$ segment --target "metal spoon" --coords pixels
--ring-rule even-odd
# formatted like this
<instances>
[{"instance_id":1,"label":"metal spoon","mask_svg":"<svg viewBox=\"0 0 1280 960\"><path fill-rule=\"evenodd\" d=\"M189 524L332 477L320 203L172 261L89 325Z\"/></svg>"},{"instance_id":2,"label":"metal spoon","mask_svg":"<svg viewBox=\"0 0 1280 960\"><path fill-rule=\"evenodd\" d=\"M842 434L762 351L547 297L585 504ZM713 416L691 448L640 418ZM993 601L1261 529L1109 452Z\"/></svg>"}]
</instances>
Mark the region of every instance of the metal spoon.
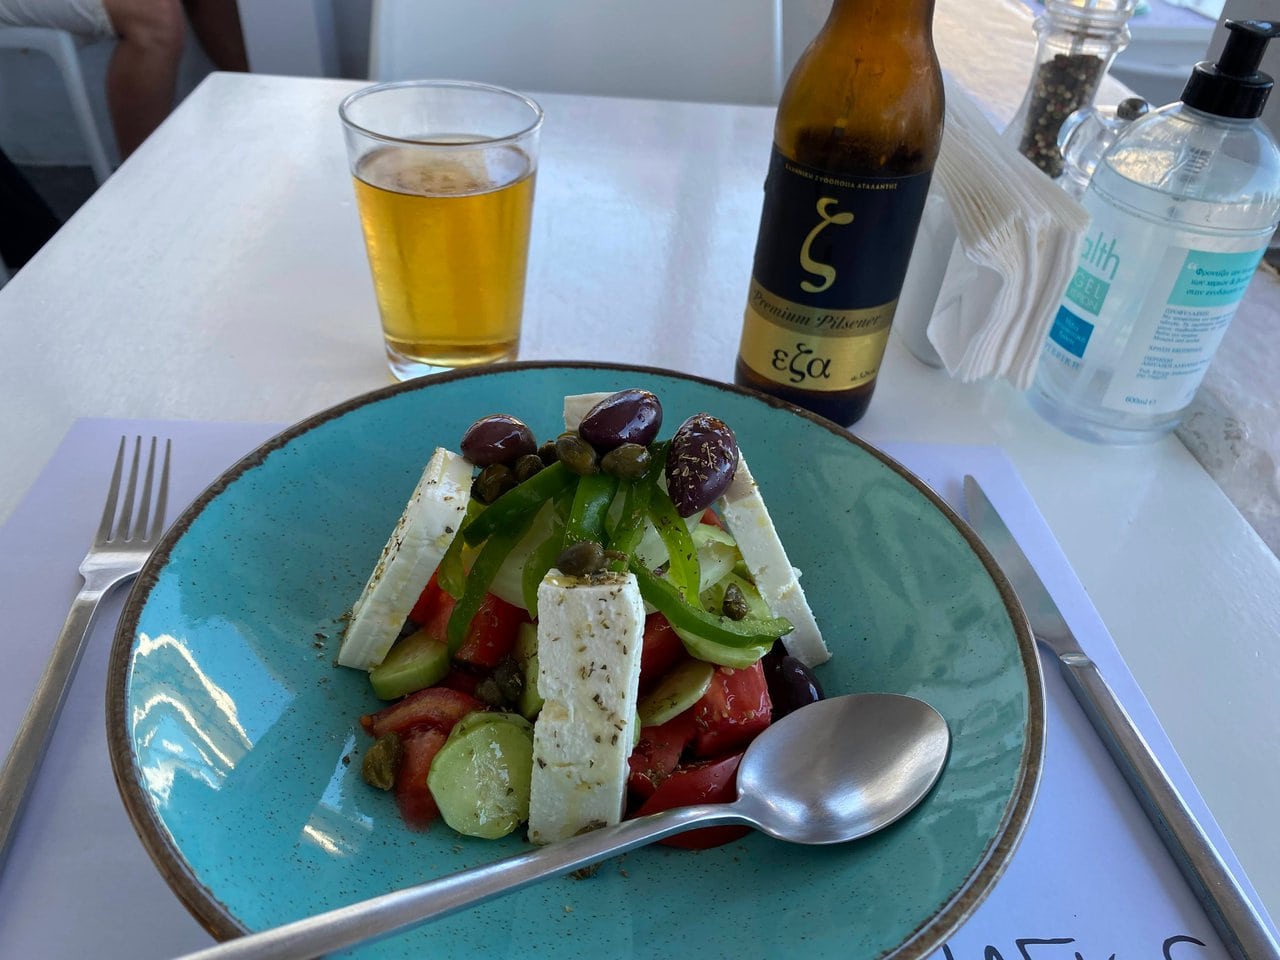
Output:
<instances>
[{"instance_id":1,"label":"metal spoon","mask_svg":"<svg viewBox=\"0 0 1280 960\"><path fill-rule=\"evenodd\" d=\"M893 694L861 694L824 700L804 707L769 727L747 749L737 773L738 799L730 804L709 804L673 809L599 829L502 860L240 938L188 955L188 960L304 960L427 921L692 828L744 823L780 840L806 844L832 844L863 837L889 825L911 810L931 789L944 767L950 739L945 720L924 701Z\"/></svg>"}]
</instances>

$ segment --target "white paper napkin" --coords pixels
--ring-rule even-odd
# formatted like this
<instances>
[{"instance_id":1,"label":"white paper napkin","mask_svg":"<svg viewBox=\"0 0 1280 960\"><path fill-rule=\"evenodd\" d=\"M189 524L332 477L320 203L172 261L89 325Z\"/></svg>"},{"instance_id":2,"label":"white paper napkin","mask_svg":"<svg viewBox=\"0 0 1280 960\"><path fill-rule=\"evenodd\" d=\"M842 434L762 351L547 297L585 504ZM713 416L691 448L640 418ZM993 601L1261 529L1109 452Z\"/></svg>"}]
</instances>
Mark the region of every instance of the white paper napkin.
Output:
<instances>
[{"instance_id":1,"label":"white paper napkin","mask_svg":"<svg viewBox=\"0 0 1280 960\"><path fill-rule=\"evenodd\" d=\"M1020 390L1029 386L1049 327L1076 264L1079 243L1089 221L1083 208L996 132L984 114L964 90L948 76L946 83L947 106L942 146L895 323L910 350L923 361L944 366L951 375L965 382L988 378L1005 378Z\"/></svg>"}]
</instances>

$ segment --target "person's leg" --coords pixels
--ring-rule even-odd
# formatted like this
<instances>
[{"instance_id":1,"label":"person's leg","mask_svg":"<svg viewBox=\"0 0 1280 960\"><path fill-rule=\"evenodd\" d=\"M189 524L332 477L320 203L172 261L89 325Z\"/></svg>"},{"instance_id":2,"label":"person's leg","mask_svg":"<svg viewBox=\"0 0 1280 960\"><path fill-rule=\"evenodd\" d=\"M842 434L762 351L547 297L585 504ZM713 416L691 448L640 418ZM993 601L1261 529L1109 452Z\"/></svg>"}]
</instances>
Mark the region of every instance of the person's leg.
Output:
<instances>
[{"instance_id":1,"label":"person's leg","mask_svg":"<svg viewBox=\"0 0 1280 960\"><path fill-rule=\"evenodd\" d=\"M184 0L187 13L194 32L202 47L217 69L225 71L248 72L248 63L242 29L236 0Z\"/></svg>"},{"instance_id":2,"label":"person's leg","mask_svg":"<svg viewBox=\"0 0 1280 960\"><path fill-rule=\"evenodd\" d=\"M106 12L119 39L109 63L106 78L107 101L121 157L128 157L165 118L172 107L184 39L185 21L180 0L103 0Z\"/></svg>"}]
</instances>

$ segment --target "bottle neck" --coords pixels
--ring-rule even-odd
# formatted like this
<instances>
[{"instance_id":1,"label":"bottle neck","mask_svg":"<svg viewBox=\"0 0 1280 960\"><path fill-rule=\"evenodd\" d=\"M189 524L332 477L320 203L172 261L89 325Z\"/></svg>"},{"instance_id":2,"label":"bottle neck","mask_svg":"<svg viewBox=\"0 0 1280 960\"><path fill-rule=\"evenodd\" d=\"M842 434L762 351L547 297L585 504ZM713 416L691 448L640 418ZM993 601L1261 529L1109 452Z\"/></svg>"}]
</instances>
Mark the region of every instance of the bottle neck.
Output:
<instances>
[{"instance_id":1,"label":"bottle neck","mask_svg":"<svg viewBox=\"0 0 1280 960\"><path fill-rule=\"evenodd\" d=\"M916 32L929 36L934 9L934 0L835 0L823 31L834 31L851 34L855 33L874 40L881 32L906 37Z\"/></svg>"}]
</instances>

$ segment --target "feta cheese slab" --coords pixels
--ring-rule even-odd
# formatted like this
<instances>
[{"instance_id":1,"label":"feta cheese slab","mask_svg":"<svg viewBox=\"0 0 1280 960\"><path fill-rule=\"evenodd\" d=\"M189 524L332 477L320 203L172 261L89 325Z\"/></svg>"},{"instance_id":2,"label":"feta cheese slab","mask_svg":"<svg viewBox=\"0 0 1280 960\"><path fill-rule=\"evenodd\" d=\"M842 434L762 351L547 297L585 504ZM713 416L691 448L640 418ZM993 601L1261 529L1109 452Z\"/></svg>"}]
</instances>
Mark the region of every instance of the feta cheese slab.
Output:
<instances>
[{"instance_id":1,"label":"feta cheese slab","mask_svg":"<svg viewBox=\"0 0 1280 960\"><path fill-rule=\"evenodd\" d=\"M641 649L643 644L644 609L635 577L630 573L584 578L567 577L552 569L538 588L538 690L544 702L535 725L528 836L532 843L549 843L620 821L623 811L636 716Z\"/></svg>"},{"instance_id":2,"label":"feta cheese slab","mask_svg":"<svg viewBox=\"0 0 1280 960\"><path fill-rule=\"evenodd\" d=\"M613 394L611 392L599 392L593 393L565 396L563 407L564 426L566 430L576 430L582 421L595 405Z\"/></svg>"},{"instance_id":3,"label":"feta cheese slab","mask_svg":"<svg viewBox=\"0 0 1280 960\"><path fill-rule=\"evenodd\" d=\"M744 457L740 455L734 478L718 503L727 527L735 539L750 574L773 615L787 618L795 626L793 632L782 638L789 653L810 667L826 662L830 655L799 581L800 573L791 564Z\"/></svg>"},{"instance_id":4,"label":"feta cheese slab","mask_svg":"<svg viewBox=\"0 0 1280 960\"><path fill-rule=\"evenodd\" d=\"M369 579L350 613L337 660L343 666L369 670L381 663L395 641L423 587L427 584L465 516L470 497L472 466L459 455L438 447L428 462Z\"/></svg>"}]
</instances>

